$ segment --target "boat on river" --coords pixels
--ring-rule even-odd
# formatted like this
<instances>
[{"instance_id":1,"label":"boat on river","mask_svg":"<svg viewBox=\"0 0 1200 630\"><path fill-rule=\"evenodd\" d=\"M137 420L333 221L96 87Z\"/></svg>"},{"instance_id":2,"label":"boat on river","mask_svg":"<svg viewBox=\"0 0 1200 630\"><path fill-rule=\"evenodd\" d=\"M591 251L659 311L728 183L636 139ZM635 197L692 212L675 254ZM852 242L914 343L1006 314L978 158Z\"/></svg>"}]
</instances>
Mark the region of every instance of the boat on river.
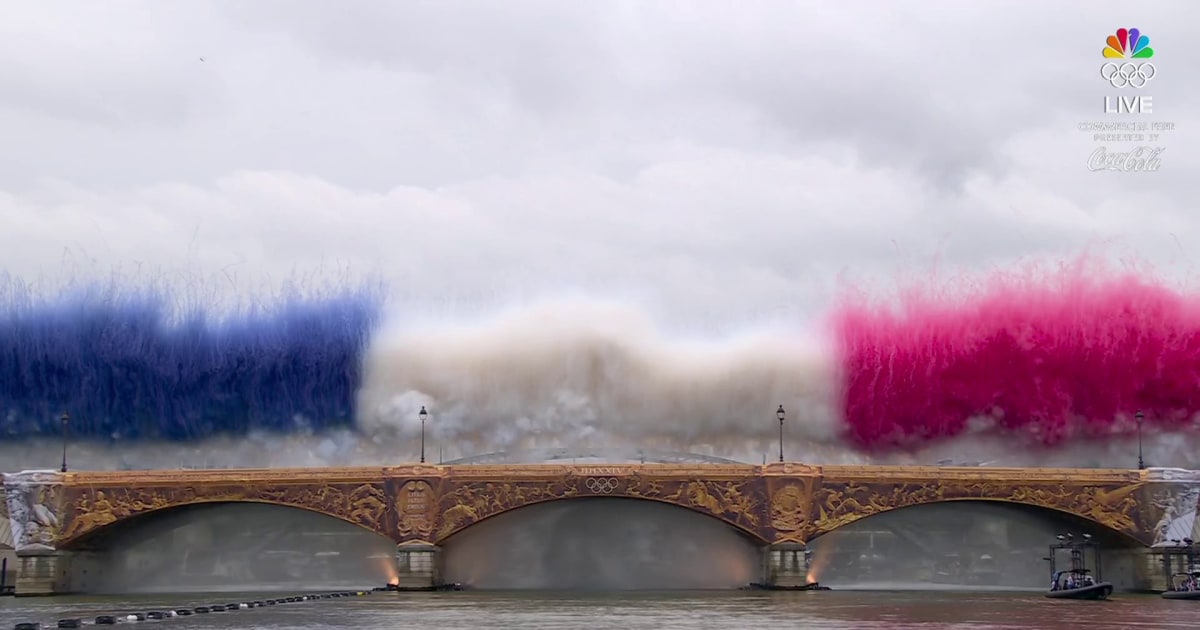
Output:
<instances>
[{"instance_id":1,"label":"boat on river","mask_svg":"<svg viewBox=\"0 0 1200 630\"><path fill-rule=\"evenodd\" d=\"M803 585L785 586L773 585L764 583L754 582L741 589L744 590L762 590L785 591L828 591L833 589L827 586L823 586L818 582L810 582Z\"/></svg>"},{"instance_id":2,"label":"boat on river","mask_svg":"<svg viewBox=\"0 0 1200 630\"><path fill-rule=\"evenodd\" d=\"M1046 597L1060 599L1097 600L1107 599L1114 589L1111 583L1095 580L1089 569L1073 569L1064 571L1058 571L1053 575L1051 590L1046 593Z\"/></svg>"},{"instance_id":3,"label":"boat on river","mask_svg":"<svg viewBox=\"0 0 1200 630\"><path fill-rule=\"evenodd\" d=\"M1196 548L1194 540L1189 537L1179 539L1170 539L1156 546L1162 555L1163 570L1169 588L1160 594L1164 599L1187 600L1200 600L1200 549Z\"/></svg>"},{"instance_id":4,"label":"boat on river","mask_svg":"<svg viewBox=\"0 0 1200 630\"><path fill-rule=\"evenodd\" d=\"M1160 596L1166 599L1187 600L1200 600L1200 570L1193 570L1195 571L1184 573L1178 573L1172 576L1171 585L1170 589L1162 593Z\"/></svg>"},{"instance_id":5,"label":"boat on river","mask_svg":"<svg viewBox=\"0 0 1200 630\"><path fill-rule=\"evenodd\" d=\"M1045 596L1049 598L1079 600L1106 600L1115 589L1111 583L1103 581L1100 574L1101 558L1099 546L1088 533L1077 539L1071 534L1057 536L1058 543L1050 545L1050 555L1044 559L1049 561L1052 578L1051 587ZM1056 563L1060 551L1069 551L1070 569L1056 570ZM1086 552L1090 548L1093 552L1093 564L1095 568L1095 575L1086 565Z\"/></svg>"}]
</instances>

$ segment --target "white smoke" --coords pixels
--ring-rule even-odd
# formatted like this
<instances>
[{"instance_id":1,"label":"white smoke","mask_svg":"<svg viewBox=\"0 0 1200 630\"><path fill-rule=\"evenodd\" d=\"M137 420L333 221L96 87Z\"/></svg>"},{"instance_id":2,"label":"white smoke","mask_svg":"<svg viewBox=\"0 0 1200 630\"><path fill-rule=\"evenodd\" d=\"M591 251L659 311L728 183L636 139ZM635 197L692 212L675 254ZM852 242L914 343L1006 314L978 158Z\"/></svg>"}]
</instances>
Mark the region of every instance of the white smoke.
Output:
<instances>
[{"instance_id":1,"label":"white smoke","mask_svg":"<svg viewBox=\"0 0 1200 630\"><path fill-rule=\"evenodd\" d=\"M285 435L257 432L241 436L220 436L187 443L124 442L116 445L102 442L75 442L68 447L71 470L169 469L192 468L370 466L415 462L419 452L419 434L382 436L344 428L319 434L299 433ZM812 464L861 464L930 465L941 463L961 465L1135 468L1139 449L1135 436L1076 442L1051 448L1036 448L1008 435L961 436L934 443L920 450L872 454L860 452L838 442L823 443L792 438L786 442L786 459ZM1200 435L1193 433L1148 433L1143 441L1146 466L1200 469ZM7 471L57 467L61 456L61 441L51 438L0 444L0 468ZM686 450L752 463L777 458L777 435L739 449L736 441L729 446ZM487 446L459 445L432 435L427 446L428 461L436 462L488 452ZM657 456L652 445L640 444L635 447L605 449L563 448L565 452L596 453L609 461L638 462L643 448L650 462ZM546 452L517 452L495 461L533 462ZM561 461L562 453L549 453Z\"/></svg>"},{"instance_id":2,"label":"white smoke","mask_svg":"<svg viewBox=\"0 0 1200 630\"><path fill-rule=\"evenodd\" d=\"M360 431L389 438L415 435L420 429L418 411L424 405L429 413L427 431L463 453L553 447L638 446L700 452L760 452L778 440L777 405L786 407L786 432L794 441L833 442L838 421L833 363L828 350L800 331L763 331L713 343L672 338L660 331L644 313L622 305L588 301L561 301L531 306L473 323L416 325L380 336L367 356L358 423Z\"/></svg>"}]
</instances>

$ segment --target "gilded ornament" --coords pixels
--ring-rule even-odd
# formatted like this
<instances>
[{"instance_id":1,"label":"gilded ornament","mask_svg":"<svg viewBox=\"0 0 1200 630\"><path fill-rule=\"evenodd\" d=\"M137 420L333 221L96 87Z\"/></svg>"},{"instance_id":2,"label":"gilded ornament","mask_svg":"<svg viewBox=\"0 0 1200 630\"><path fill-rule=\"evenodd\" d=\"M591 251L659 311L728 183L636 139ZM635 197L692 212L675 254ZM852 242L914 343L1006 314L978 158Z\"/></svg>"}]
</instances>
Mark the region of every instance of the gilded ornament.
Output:
<instances>
[{"instance_id":1,"label":"gilded ornament","mask_svg":"<svg viewBox=\"0 0 1200 630\"><path fill-rule=\"evenodd\" d=\"M1175 523L1200 503L1200 487L1196 483L1150 482L1144 471L1108 470L836 466L812 467L795 464L760 466L705 464L669 465L548 465L460 466L413 465L389 468L83 472L75 473L20 473L5 476L6 508L22 545L69 544L104 527L141 514L187 504L248 501L289 505L327 514L398 539L436 543L488 517L539 502L591 496L625 497L670 503L720 519L766 541L805 542L815 536L878 513L909 506L955 500L994 500L1033 505L1074 514L1151 544L1166 540Z\"/></svg>"}]
</instances>

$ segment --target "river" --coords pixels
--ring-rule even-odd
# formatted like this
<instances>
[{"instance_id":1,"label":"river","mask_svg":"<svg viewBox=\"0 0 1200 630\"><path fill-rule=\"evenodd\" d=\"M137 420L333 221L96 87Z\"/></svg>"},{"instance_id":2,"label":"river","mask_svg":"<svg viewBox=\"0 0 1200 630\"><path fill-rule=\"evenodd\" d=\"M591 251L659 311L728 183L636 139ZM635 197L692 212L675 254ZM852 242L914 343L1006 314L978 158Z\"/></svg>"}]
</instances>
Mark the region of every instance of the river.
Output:
<instances>
[{"instance_id":1,"label":"river","mask_svg":"<svg viewBox=\"0 0 1200 630\"><path fill-rule=\"evenodd\" d=\"M1037 593L980 593L920 591L841 591L819 592L765 592L587 593L531 592L372 593L368 596L303 602L146 622L169 629L319 629L342 628L390 630L415 626L427 630L487 630L648 629L665 630L806 628L870 630L1017 629L1150 629L1193 628L1200 615L1200 602L1170 601L1151 595L1120 594L1107 602L1050 601ZM51 629L59 618L81 617L90 622L96 615L163 610L268 598L268 593L211 595L0 598L0 630L6 630L21 621L36 621Z\"/></svg>"}]
</instances>

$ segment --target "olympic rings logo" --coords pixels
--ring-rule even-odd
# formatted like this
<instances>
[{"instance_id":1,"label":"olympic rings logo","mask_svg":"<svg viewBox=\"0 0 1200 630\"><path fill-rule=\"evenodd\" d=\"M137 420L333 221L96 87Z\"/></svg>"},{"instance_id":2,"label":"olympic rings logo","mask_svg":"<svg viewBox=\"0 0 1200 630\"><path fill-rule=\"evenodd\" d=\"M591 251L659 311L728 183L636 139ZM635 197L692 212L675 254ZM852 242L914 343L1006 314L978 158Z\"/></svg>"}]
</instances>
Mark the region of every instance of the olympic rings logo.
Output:
<instances>
[{"instance_id":1,"label":"olympic rings logo","mask_svg":"<svg viewBox=\"0 0 1200 630\"><path fill-rule=\"evenodd\" d=\"M1101 76L1115 88L1122 88L1126 87L1141 88L1156 76L1156 68L1153 63L1148 62L1139 64L1128 62L1120 64L1108 62L1101 66Z\"/></svg>"},{"instance_id":2,"label":"olympic rings logo","mask_svg":"<svg viewBox=\"0 0 1200 630\"><path fill-rule=\"evenodd\" d=\"M619 483L617 479L613 477L604 478L602 477L592 477L585 480L585 485L591 492L599 494L610 494L615 491Z\"/></svg>"}]
</instances>

